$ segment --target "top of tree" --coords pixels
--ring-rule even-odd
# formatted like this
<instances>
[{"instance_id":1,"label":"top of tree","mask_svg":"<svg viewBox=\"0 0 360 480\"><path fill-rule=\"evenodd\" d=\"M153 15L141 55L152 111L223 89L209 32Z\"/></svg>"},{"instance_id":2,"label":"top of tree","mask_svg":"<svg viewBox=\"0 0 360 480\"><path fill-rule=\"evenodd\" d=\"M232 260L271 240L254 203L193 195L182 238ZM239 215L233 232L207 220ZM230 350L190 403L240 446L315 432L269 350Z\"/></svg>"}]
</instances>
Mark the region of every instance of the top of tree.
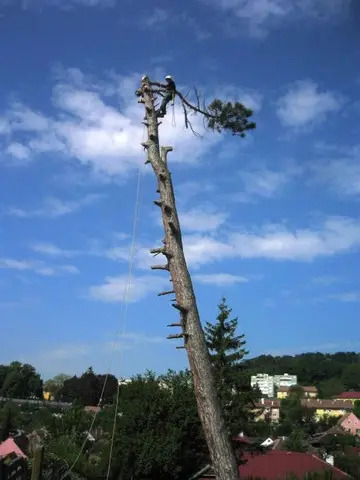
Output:
<instances>
[{"instance_id":1,"label":"top of tree","mask_svg":"<svg viewBox=\"0 0 360 480\"><path fill-rule=\"evenodd\" d=\"M220 133L228 132L235 136L245 137L246 131L252 130L256 128L256 123L250 120L254 112L236 100L235 102L226 101L216 98L212 102L208 104L201 100L198 90L195 88L196 103L192 103L180 92L176 90L176 94L180 99L182 103L186 129L190 128L195 135L198 135L193 128L188 114L201 114L204 118L204 125L206 129ZM156 82L150 82L151 85L163 87L162 83Z\"/></svg>"},{"instance_id":2,"label":"top of tree","mask_svg":"<svg viewBox=\"0 0 360 480\"><path fill-rule=\"evenodd\" d=\"M238 324L238 317L231 319L229 318L232 312L232 309L228 307L225 297L218 306L219 310L215 325L208 322L205 324L205 329L207 345L210 351L213 363L223 363L226 361L226 365L234 365L242 360L249 352L244 347L246 343L244 339L244 335L236 335L236 331Z\"/></svg>"}]
</instances>

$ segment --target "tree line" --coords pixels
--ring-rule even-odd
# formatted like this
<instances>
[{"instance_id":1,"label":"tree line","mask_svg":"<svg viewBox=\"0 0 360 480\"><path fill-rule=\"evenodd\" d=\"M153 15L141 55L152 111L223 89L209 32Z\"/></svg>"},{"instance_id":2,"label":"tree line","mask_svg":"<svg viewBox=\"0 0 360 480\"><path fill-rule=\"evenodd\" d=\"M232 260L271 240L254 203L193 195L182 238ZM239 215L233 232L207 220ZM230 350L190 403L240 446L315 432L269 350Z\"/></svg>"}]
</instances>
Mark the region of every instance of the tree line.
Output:
<instances>
[{"instance_id":1,"label":"tree line","mask_svg":"<svg viewBox=\"0 0 360 480\"><path fill-rule=\"evenodd\" d=\"M316 352L314 353L305 353L293 356L287 355L282 356L262 355L245 361L246 366L253 374L260 373L266 373L270 375L280 375L286 373L298 376L298 382L304 386L314 386L318 387L321 398L329 398L344 391L351 391L360 390L360 354L353 352L339 352L331 354Z\"/></svg>"}]
</instances>

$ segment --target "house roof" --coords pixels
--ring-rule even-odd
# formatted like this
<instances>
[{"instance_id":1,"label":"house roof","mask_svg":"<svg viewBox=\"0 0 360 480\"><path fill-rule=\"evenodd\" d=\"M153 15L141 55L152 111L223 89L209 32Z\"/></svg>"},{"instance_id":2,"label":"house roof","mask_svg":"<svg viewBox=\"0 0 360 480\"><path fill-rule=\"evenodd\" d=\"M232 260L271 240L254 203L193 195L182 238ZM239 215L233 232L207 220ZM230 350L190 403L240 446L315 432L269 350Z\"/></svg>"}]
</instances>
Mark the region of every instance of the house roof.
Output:
<instances>
[{"instance_id":1,"label":"house roof","mask_svg":"<svg viewBox=\"0 0 360 480\"><path fill-rule=\"evenodd\" d=\"M19 447L18 447L13 438L9 437L9 438L1 443L0 444L0 458L5 457L13 453L14 453L18 456L25 458L27 458L26 456Z\"/></svg>"},{"instance_id":2,"label":"house roof","mask_svg":"<svg viewBox=\"0 0 360 480\"><path fill-rule=\"evenodd\" d=\"M279 408L280 406L280 400L278 399L272 399L274 400L268 399L262 399L261 401L255 402L255 407L258 408L268 408L272 407L275 408Z\"/></svg>"},{"instance_id":3,"label":"house roof","mask_svg":"<svg viewBox=\"0 0 360 480\"><path fill-rule=\"evenodd\" d=\"M321 399L303 399L302 404L307 407L317 409L324 409L335 410L339 409L341 410L352 409L353 405L351 401L346 402L346 401L339 400Z\"/></svg>"},{"instance_id":4,"label":"house roof","mask_svg":"<svg viewBox=\"0 0 360 480\"><path fill-rule=\"evenodd\" d=\"M246 480L253 478L260 478L266 480L285 480L290 473L296 475L301 478L306 474L312 472L320 472L329 471L333 473L333 480L351 479L349 475L337 468L329 464L315 455L306 453L272 450L262 454L252 453L245 453L243 458L247 463L240 465L239 470L241 479ZM197 477L204 480L215 477L212 469L208 467L200 472Z\"/></svg>"},{"instance_id":5,"label":"house roof","mask_svg":"<svg viewBox=\"0 0 360 480\"><path fill-rule=\"evenodd\" d=\"M353 408L353 405L351 401L338 400L334 399L302 399L302 404L307 407L311 408L320 409L325 409L334 410L339 409L344 410ZM280 399L269 400L271 399L263 399L262 401L254 403L257 409L262 408L279 408L281 404Z\"/></svg>"},{"instance_id":6,"label":"house roof","mask_svg":"<svg viewBox=\"0 0 360 480\"><path fill-rule=\"evenodd\" d=\"M360 399L360 392L355 392L355 391L353 392L344 392L340 394L335 396L334 398L339 399Z\"/></svg>"},{"instance_id":7,"label":"house roof","mask_svg":"<svg viewBox=\"0 0 360 480\"><path fill-rule=\"evenodd\" d=\"M313 393L317 393L318 391L317 387L313 386L301 386L301 387L304 392ZM285 387L281 387L277 390L280 392L287 392L293 387L283 386Z\"/></svg>"},{"instance_id":8,"label":"house roof","mask_svg":"<svg viewBox=\"0 0 360 480\"><path fill-rule=\"evenodd\" d=\"M320 472L328 470L332 471L334 480L347 479L351 477L348 474L330 465L315 455L305 453L271 450L270 452L260 455L245 454L246 464L240 466L240 472L241 478L245 479L253 477L259 477L265 480L285 480L287 476L291 473L301 477L310 472Z\"/></svg>"}]
</instances>

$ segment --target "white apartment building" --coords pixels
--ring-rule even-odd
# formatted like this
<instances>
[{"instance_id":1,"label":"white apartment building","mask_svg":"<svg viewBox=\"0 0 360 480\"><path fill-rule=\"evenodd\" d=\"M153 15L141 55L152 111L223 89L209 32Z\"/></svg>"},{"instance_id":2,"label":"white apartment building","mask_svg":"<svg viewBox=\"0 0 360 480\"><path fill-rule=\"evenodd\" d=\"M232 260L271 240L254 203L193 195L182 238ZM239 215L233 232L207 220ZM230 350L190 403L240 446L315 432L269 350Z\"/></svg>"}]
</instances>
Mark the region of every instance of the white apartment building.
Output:
<instances>
[{"instance_id":1,"label":"white apartment building","mask_svg":"<svg viewBox=\"0 0 360 480\"><path fill-rule=\"evenodd\" d=\"M290 375L286 373L282 374L284 375L276 375L272 378L274 378L274 384L277 388L286 387L290 387L294 385L297 385L297 376L295 375Z\"/></svg>"},{"instance_id":2,"label":"white apartment building","mask_svg":"<svg viewBox=\"0 0 360 480\"><path fill-rule=\"evenodd\" d=\"M263 395L268 397L270 398L274 397L274 377L267 374L258 374L254 376L251 376L251 386L254 387L257 385Z\"/></svg>"}]
</instances>

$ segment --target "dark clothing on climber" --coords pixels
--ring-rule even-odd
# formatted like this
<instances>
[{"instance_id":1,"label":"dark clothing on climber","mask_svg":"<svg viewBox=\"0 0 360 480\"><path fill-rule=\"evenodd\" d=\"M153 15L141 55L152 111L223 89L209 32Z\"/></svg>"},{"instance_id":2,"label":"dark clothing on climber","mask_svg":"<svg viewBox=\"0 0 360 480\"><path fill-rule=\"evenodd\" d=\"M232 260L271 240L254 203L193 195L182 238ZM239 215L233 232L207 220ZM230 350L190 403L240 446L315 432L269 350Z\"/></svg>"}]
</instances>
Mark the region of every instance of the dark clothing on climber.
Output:
<instances>
[{"instance_id":1,"label":"dark clothing on climber","mask_svg":"<svg viewBox=\"0 0 360 480\"><path fill-rule=\"evenodd\" d=\"M166 115L166 108L169 102L175 99L176 91L176 86L175 82L171 79L167 80L167 84L163 87L165 91L164 92L163 99L160 106L159 111L159 116L163 117L164 116Z\"/></svg>"}]
</instances>

